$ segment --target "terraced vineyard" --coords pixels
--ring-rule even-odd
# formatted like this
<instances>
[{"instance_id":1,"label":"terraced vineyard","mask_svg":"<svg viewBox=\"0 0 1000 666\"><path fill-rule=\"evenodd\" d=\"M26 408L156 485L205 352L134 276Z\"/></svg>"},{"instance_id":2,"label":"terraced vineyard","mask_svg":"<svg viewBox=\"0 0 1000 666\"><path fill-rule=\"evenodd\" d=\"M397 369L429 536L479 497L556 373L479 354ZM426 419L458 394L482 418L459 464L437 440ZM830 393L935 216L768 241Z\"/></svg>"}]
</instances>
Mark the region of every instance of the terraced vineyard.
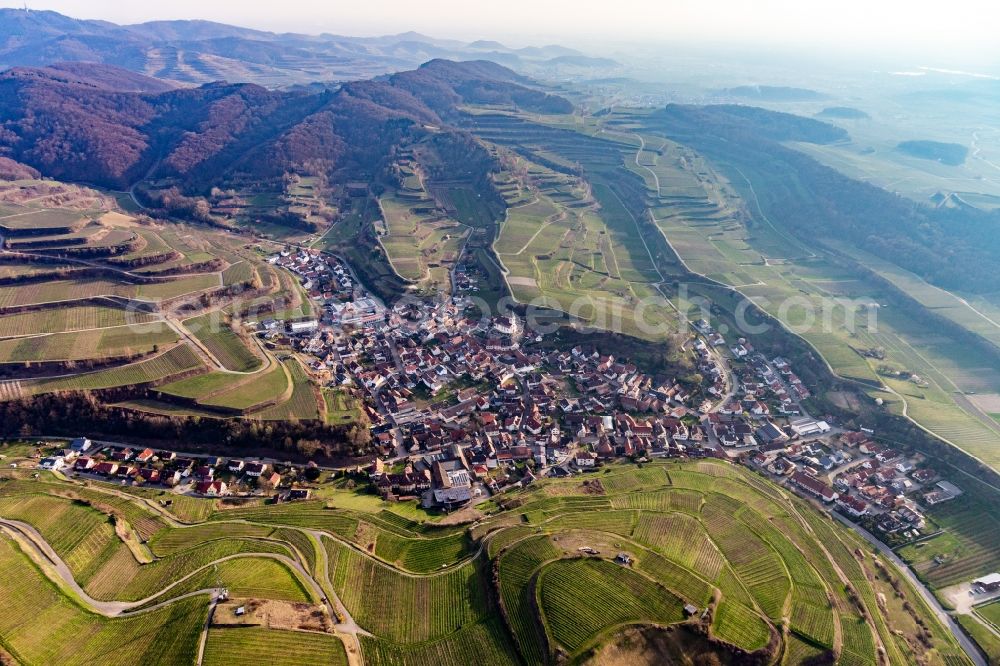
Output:
<instances>
[{"instance_id":1,"label":"terraced vineyard","mask_svg":"<svg viewBox=\"0 0 1000 666\"><path fill-rule=\"evenodd\" d=\"M573 560L560 560L544 567L537 582L544 620L554 642L572 653L579 652L583 647L601 639L604 632L629 624L638 623L670 624L681 621L683 617L681 600L649 580L626 569L622 570L606 560L577 559Z\"/></svg>"},{"instance_id":2,"label":"terraced vineyard","mask_svg":"<svg viewBox=\"0 0 1000 666\"><path fill-rule=\"evenodd\" d=\"M602 181L590 183L543 166L541 157L533 162L519 154L516 166L525 174L518 188L509 188L507 214L493 247L506 272L505 277L512 294L518 301L569 313L596 326L607 328L620 322L626 333L649 339L658 337L649 330L673 320L673 311L659 295L654 285L663 280L653 261L661 256L643 242L638 220L622 204L618 193ZM611 142L595 142L596 159L621 158L622 145ZM528 141L525 145L543 154L550 143ZM480 130L488 126L489 119L479 118ZM636 302L647 299L641 312L636 309ZM504 139L487 131L500 144Z\"/></svg>"},{"instance_id":3,"label":"terraced vineyard","mask_svg":"<svg viewBox=\"0 0 1000 666\"><path fill-rule=\"evenodd\" d=\"M609 466L600 476L605 494L596 494L579 479L545 480L502 497L509 510L483 504L487 514L472 527L437 527L430 520L413 521L349 490L324 490L325 499L286 504L234 507L185 497L166 508L194 524L178 528L138 498L156 499L155 491L135 488L126 493L101 483L83 487L46 475L36 480L16 471L0 475L0 517L32 525L83 587L84 599L70 602L50 581L55 571L29 565L39 555L28 536L4 526L0 542L0 562L7 571L29 571L33 574L0 577L0 586L33 584L48 591L30 592L34 613L67 614L67 622L130 627L141 621L178 629L151 629L130 651L169 640L189 651L200 629L210 590L226 586L232 596L327 612L318 602L325 595L359 628L360 660L377 665L466 664L471 653L483 664L578 662L630 626L692 623L716 639L716 648L727 660L740 650L764 661L794 664L815 658L875 666L883 649L888 663L965 664L971 663L911 587L891 586L867 546L814 508L748 471L716 460ZM219 664L246 650L280 663L291 644L304 662L342 663L346 656L334 634L294 631L294 626L212 626L204 660ZM0 643L30 663L44 663L49 645L0 617ZM108 515L122 516L146 542L154 561L142 565L108 522ZM117 618L89 618L87 604L125 603ZM106 664L132 663L112 652ZM337 624L337 631L351 633L353 624Z\"/></svg>"},{"instance_id":4,"label":"terraced vineyard","mask_svg":"<svg viewBox=\"0 0 1000 666\"><path fill-rule=\"evenodd\" d=\"M261 359L247 346L252 343L243 340L234 331L230 323L222 320L218 312L214 312L184 321L184 326L194 334L202 342L225 369L241 372L245 372L255 370L261 366Z\"/></svg>"},{"instance_id":5,"label":"terraced vineyard","mask_svg":"<svg viewBox=\"0 0 1000 666\"><path fill-rule=\"evenodd\" d=\"M5 601L0 616L0 638L3 648L24 664L84 664L88 663L190 665L195 660L199 633L207 612L207 605L200 599L183 600L162 609L127 617L107 618L80 607L50 581L8 536L0 536L0 565L5 573L0 578L0 594ZM52 636L73 637L73 640L51 640Z\"/></svg>"},{"instance_id":6,"label":"terraced vineyard","mask_svg":"<svg viewBox=\"0 0 1000 666\"><path fill-rule=\"evenodd\" d=\"M42 208L31 203L5 205L0 211L4 247L0 248L0 357L5 381L0 382L0 400L11 400L48 392L126 388L140 395L117 399L116 406L168 416L194 415L229 419L274 407L264 418L318 420L321 416L309 377L295 371L296 387L292 390L287 372L242 334L244 316L256 321L261 311L269 316L308 316L312 309L297 278L263 260L262 253L227 231L177 223L161 224L111 211L117 204L97 192L58 183L25 181L5 190L37 187L56 193L43 201L67 200L90 208ZM143 390L151 385L178 384L176 392L167 388L161 396L149 396Z\"/></svg>"},{"instance_id":7,"label":"terraced vineyard","mask_svg":"<svg viewBox=\"0 0 1000 666\"><path fill-rule=\"evenodd\" d=\"M343 644L338 638L332 636L312 635L305 637L299 632L254 628L217 627L210 630L206 644L203 664L207 666L226 666L251 659L256 662L280 666L347 666L348 660Z\"/></svg>"},{"instance_id":8,"label":"terraced vineyard","mask_svg":"<svg viewBox=\"0 0 1000 666\"><path fill-rule=\"evenodd\" d=\"M401 186L382 195L378 201L386 232L378 240L393 270L401 278L415 285L424 293L446 292L451 289L450 269L454 266L471 232L471 228L448 213L446 207L427 186L423 169L416 154L408 152L399 157L396 165L401 181ZM468 201L459 195L464 212L468 210Z\"/></svg>"}]
</instances>

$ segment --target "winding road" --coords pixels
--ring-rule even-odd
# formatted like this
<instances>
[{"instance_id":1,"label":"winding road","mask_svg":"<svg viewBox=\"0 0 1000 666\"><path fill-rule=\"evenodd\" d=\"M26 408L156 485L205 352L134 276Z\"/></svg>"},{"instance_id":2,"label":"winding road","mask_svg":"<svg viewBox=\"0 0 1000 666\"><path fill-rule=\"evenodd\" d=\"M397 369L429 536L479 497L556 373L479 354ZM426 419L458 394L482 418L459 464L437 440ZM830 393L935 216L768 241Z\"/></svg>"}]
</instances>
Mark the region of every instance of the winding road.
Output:
<instances>
[{"instance_id":1,"label":"winding road","mask_svg":"<svg viewBox=\"0 0 1000 666\"><path fill-rule=\"evenodd\" d=\"M986 660L975 643L969 638L950 614L946 612L938 601L917 578L907 564L895 554L892 550L864 528L852 522L838 512L832 510L831 515L840 522L860 535L879 551L881 555L892 562L896 567L907 579L913 588L917 590L927 605L942 623L947 627L964 650L977 666L988 666Z\"/></svg>"}]
</instances>

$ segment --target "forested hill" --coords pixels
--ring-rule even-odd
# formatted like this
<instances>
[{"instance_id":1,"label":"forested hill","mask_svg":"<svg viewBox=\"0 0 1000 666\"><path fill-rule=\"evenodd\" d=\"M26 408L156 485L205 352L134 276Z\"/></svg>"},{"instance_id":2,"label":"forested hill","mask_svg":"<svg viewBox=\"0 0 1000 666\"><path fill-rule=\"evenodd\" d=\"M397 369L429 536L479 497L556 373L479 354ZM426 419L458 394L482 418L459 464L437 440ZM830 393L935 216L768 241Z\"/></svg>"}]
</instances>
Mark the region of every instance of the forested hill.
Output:
<instances>
[{"instance_id":1,"label":"forested hill","mask_svg":"<svg viewBox=\"0 0 1000 666\"><path fill-rule=\"evenodd\" d=\"M984 293L1000 290L1000 235L995 234L1000 215L969 209L936 209L920 204L864 182L855 180L780 142L792 141L828 144L848 138L844 130L816 120L751 107L671 105L649 117L649 128L702 153L729 175L733 183L741 188L748 177L767 216L807 242L826 237L846 241L895 263L944 288Z\"/></svg>"},{"instance_id":2,"label":"forested hill","mask_svg":"<svg viewBox=\"0 0 1000 666\"><path fill-rule=\"evenodd\" d=\"M485 103L507 105L534 112L559 113L572 111L570 102L529 87L530 81L494 63L432 61L413 71L400 73L384 79L346 84L336 91L312 92L271 91L253 84L214 83L195 88L165 88L160 81L105 65L77 64L42 68L15 68L0 74L0 155L24 163L51 177L124 189L145 175L179 177L188 190L202 190L237 173L254 178L275 177L306 164L346 175L372 169L406 133L417 131L424 125L445 125L459 105Z\"/></svg>"}]
</instances>

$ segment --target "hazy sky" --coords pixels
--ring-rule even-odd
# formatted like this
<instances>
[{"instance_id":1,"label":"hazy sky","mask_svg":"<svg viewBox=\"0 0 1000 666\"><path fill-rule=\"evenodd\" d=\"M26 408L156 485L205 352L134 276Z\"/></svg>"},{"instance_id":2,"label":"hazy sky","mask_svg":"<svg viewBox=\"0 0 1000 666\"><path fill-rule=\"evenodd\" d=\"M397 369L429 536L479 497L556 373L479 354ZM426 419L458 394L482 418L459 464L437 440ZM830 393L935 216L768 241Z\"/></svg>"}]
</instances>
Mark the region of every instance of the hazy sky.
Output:
<instances>
[{"instance_id":1,"label":"hazy sky","mask_svg":"<svg viewBox=\"0 0 1000 666\"><path fill-rule=\"evenodd\" d=\"M502 39L514 45L556 40L597 51L603 42L674 43L680 41L753 42L772 47L814 47L850 51L859 49L918 54L972 56L979 62L1000 61L1000 40L995 29L1000 21L1000 4L995 0L699 0L499 0L298 0L251 2L244 0L149 0L134 3L118 0L40 0L28 3L33 9L52 9L78 18L99 18L123 24L155 19L200 18L267 30L362 35L387 34L413 30L441 37Z\"/></svg>"}]
</instances>

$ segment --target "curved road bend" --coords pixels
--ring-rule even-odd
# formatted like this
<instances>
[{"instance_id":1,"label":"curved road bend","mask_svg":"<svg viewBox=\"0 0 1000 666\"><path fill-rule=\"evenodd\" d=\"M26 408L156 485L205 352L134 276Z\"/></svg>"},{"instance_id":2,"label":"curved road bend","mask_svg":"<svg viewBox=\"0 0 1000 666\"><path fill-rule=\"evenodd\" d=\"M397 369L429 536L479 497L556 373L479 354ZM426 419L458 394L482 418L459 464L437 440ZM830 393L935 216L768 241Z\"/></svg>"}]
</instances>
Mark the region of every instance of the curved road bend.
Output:
<instances>
[{"instance_id":1,"label":"curved road bend","mask_svg":"<svg viewBox=\"0 0 1000 666\"><path fill-rule=\"evenodd\" d=\"M30 545L36 556L53 568L71 589L101 614L112 616L126 612L155 598L209 566L231 559L248 556L261 556L276 559L292 567L308 583L318 599L323 599L332 618L343 617L345 621L336 624L336 629L342 633L370 635L359 626L335 593L328 593L323 587L300 563L278 554L240 554L223 558L209 563L146 599L135 602L103 602L90 598L75 581L70 570L35 528L25 523L0 518L0 531L13 531ZM109 488L90 487L95 490L133 501L138 499L162 518L173 528L182 529L200 525L183 523L162 507L147 498L140 498ZM313 536L319 545L320 560L322 564L321 574L326 575L328 571L328 557L321 538L324 533L317 530L304 530ZM192 592L144 609L140 612L158 608L183 598L207 592L213 592L213 602L219 589L210 589Z\"/></svg>"},{"instance_id":2,"label":"curved road bend","mask_svg":"<svg viewBox=\"0 0 1000 666\"><path fill-rule=\"evenodd\" d=\"M96 612L111 618L128 613L143 613L158 609L185 598L210 593L215 597L219 592L218 588L208 588L180 595L160 603L136 610L211 566L227 561L247 557L264 557L278 561L295 570L308 585L318 599L326 599L326 593L300 563L284 555L273 553L243 553L227 556L210 562L168 585L154 595L135 601L102 601L95 599L85 592L75 580L70 569L34 527L20 521L0 519L0 531L15 539L19 544L28 546L26 553L40 564L57 575L66 587L70 588L83 602ZM333 608L327 600L327 607Z\"/></svg>"}]
</instances>

